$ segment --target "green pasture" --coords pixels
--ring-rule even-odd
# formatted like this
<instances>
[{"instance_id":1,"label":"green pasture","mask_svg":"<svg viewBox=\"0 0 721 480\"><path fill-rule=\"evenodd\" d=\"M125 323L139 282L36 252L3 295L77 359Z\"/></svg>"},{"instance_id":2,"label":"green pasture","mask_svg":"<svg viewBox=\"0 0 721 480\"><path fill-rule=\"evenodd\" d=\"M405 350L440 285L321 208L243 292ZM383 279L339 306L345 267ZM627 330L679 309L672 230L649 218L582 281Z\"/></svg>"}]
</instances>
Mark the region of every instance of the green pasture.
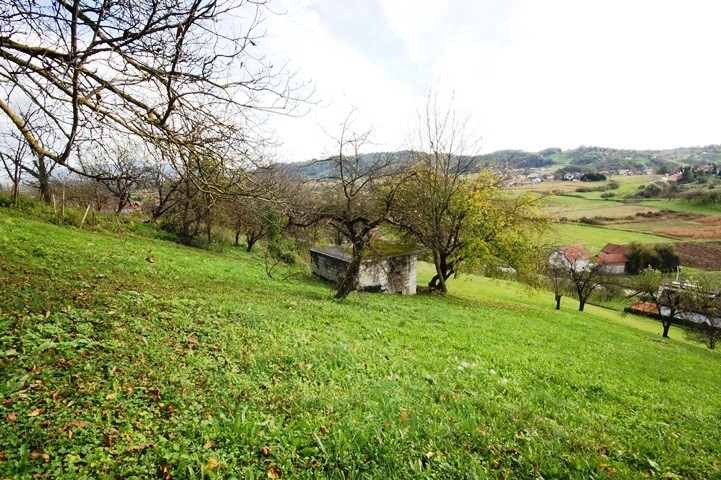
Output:
<instances>
[{"instance_id":1,"label":"green pasture","mask_svg":"<svg viewBox=\"0 0 721 480\"><path fill-rule=\"evenodd\" d=\"M674 211L697 214L714 216L721 215L721 205L711 204L705 205L678 199L674 200L644 200L639 202L640 205L661 209L666 209Z\"/></svg>"},{"instance_id":2,"label":"green pasture","mask_svg":"<svg viewBox=\"0 0 721 480\"><path fill-rule=\"evenodd\" d=\"M546 233L544 241L552 245L560 245L579 244L585 246L593 256L600 251L607 243L626 244L631 242L650 243L660 243L673 241L670 238L639 231L631 231L621 230L607 226L599 226L574 223L557 223Z\"/></svg>"},{"instance_id":3,"label":"green pasture","mask_svg":"<svg viewBox=\"0 0 721 480\"><path fill-rule=\"evenodd\" d=\"M571 219L577 219L583 217L591 218L596 217L624 218L641 213L654 212L660 209L644 205L630 204L613 200L595 199L590 199L578 196L572 196L562 195L546 197L541 201L551 215L557 218L564 217Z\"/></svg>"},{"instance_id":4,"label":"green pasture","mask_svg":"<svg viewBox=\"0 0 721 480\"><path fill-rule=\"evenodd\" d=\"M109 233L83 231L25 219L0 208L0 418L0 478L250 478L567 478L720 478L721 424L718 384L719 353L682 340L681 331L672 327L671 338L663 340L658 322L622 316L617 312L592 306L580 314L575 300L564 297L561 311L554 310L553 295L514 283L471 276L449 279L449 296L355 294L343 301L334 300L330 286L311 277L304 269L278 271L269 279L261 256L229 248L210 253L143 236L152 231ZM432 274L427 266L420 266L421 283Z\"/></svg>"}]
</instances>

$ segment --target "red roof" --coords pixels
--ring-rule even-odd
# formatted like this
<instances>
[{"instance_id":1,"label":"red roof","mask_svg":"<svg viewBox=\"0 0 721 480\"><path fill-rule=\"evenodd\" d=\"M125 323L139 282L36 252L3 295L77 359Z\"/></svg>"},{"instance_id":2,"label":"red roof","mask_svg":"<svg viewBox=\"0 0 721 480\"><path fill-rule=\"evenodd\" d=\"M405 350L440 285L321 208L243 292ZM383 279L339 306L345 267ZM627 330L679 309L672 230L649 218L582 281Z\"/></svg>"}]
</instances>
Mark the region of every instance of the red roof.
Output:
<instances>
[{"instance_id":1,"label":"red roof","mask_svg":"<svg viewBox=\"0 0 721 480\"><path fill-rule=\"evenodd\" d=\"M624 254L604 254L602 251L597 257L595 262L599 265L606 265L625 266L627 260Z\"/></svg>"},{"instance_id":2,"label":"red roof","mask_svg":"<svg viewBox=\"0 0 721 480\"><path fill-rule=\"evenodd\" d=\"M625 255L625 251L626 249L625 245L620 245L616 244L608 243L602 249L600 253L603 254L618 254Z\"/></svg>"},{"instance_id":3,"label":"red roof","mask_svg":"<svg viewBox=\"0 0 721 480\"><path fill-rule=\"evenodd\" d=\"M652 303L641 301L643 300L638 300L632 305L631 310L635 312L653 314L659 314L659 311L656 305Z\"/></svg>"},{"instance_id":4,"label":"red roof","mask_svg":"<svg viewBox=\"0 0 721 480\"><path fill-rule=\"evenodd\" d=\"M562 246L557 250L569 261L586 260L590 259L590 255L586 248L581 245L571 245L567 246Z\"/></svg>"}]
</instances>

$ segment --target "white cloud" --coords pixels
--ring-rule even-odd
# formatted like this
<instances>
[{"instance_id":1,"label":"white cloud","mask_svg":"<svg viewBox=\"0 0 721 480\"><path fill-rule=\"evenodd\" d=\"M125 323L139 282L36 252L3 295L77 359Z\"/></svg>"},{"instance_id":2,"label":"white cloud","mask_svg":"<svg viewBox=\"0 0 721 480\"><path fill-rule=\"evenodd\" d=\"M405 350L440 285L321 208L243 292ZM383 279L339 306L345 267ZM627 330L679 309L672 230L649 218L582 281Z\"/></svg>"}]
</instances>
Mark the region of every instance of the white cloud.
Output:
<instances>
[{"instance_id":1,"label":"white cloud","mask_svg":"<svg viewBox=\"0 0 721 480\"><path fill-rule=\"evenodd\" d=\"M350 0L341 4L327 0L309 0L299 3L287 0L288 15L267 22L273 54L289 59L304 75L315 80L320 97L326 105L303 118L273 121L286 144L284 159L320 156L329 144L317 124L332 130L353 106L358 108L358 128L374 124L382 148L401 148L417 95L433 77L456 92L457 102L482 122L487 151L503 148L541 149L551 145L571 148L582 144L639 148L660 148L721 142L721 123L716 114L721 108L721 69L716 60L721 34L715 23L721 16L721 3L693 0L682 2L639 0L629 1L580 2L573 0L518 0L505 2L460 0Z\"/></svg>"}]
</instances>

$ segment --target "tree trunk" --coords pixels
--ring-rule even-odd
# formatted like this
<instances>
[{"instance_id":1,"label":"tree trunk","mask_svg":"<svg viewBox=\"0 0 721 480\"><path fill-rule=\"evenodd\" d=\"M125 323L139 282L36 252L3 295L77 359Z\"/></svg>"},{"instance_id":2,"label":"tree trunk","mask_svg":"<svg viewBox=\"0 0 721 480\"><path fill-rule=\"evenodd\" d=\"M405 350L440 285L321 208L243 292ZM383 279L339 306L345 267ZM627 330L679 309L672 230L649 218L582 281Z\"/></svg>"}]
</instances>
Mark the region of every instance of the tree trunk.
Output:
<instances>
[{"instance_id":1,"label":"tree trunk","mask_svg":"<svg viewBox=\"0 0 721 480\"><path fill-rule=\"evenodd\" d=\"M350 263L340 282L338 283L335 298L340 299L346 298L349 294L357 289L358 283L358 278L363 255L364 245L354 245L353 250L352 258Z\"/></svg>"},{"instance_id":2,"label":"tree trunk","mask_svg":"<svg viewBox=\"0 0 721 480\"><path fill-rule=\"evenodd\" d=\"M555 295L556 305L556 310L560 310L560 307L562 295Z\"/></svg>"},{"instance_id":3,"label":"tree trunk","mask_svg":"<svg viewBox=\"0 0 721 480\"><path fill-rule=\"evenodd\" d=\"M16 208L18 204L19 193L20 177L20 165L18 161L15 164L13 182L11 197L12 203Z\"/></svg>"},{"instance_id":4,"label":"tree trunk","mask_svg":"<svg viewBox=\"0 0 721 480\"><path fill-rule=\"evenodd\" d=\"M45 162L44 157L42 155L38 157L36 165L37 165L37 175L38 187L40 196L44 202L48 204L52 203L52 195L50 189L50 174L48 171L47 165Z\"/></svg>"},{"instance_id":5,"label":"tree trunk","mask_svg":"<svg viewBox=\"0 0 721 480\"><path fill-rule=\"evenodd\" d=\"M584 310L585 305L586 301L582 299L580 300L579 301L579 311L583 312Z\"/></svg>"},{"instance_id":6,"label":"tree trunk","mask_svg":"<svg viewBox=\"0 0 721 480\"><path fill-rule=\"evenodd\" d=\"M668 334L671 324L671 322L669 321L662 321L663 328L663 332L662 337L665 338L670 338Z\"/></svg>"},{"instance_id":7,"label":"tree trunk","mask_svg":"<svg viewBox=\"0 0 721 480\"><path fill-rule=\"evenodd\" d=\"M252 249L255 244L259 238L254 236L248 235L246 235L247 246L246 251L250 253Z\"/></svg>"},{"instance_id":8,"label":"tree trunk","mask_svg":"<svg viewBox=\"0 0 721 480\"><path fill-rule=\"evenodd\" d=\"M446 281L453 272L452 266L449 267L444 256L441 255L434 252L434 263L436 270L436 275L431 280L428 285L429 289L439 291L445 295L447 292L447 288Z\"/></svg>"}]
</instances>

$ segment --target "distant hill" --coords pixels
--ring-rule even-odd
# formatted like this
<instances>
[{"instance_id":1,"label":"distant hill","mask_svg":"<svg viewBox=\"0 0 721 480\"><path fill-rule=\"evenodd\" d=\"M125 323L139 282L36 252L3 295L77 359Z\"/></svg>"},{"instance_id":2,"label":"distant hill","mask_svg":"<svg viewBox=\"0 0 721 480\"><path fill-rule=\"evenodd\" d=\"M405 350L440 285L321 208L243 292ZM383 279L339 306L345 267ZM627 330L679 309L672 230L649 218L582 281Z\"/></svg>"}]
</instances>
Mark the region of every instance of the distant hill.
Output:
<instances>
[{"instance_id":1,"label":"distant hill","mask_svg":"<svg viewBox=\"0 0 721 480\"><path fill-rule=\"evenodd\" d=\"M701 147L685 147L663 150L643 150L619 149L591 146L583 146L565 151L559 148L549 148L536 152L527 152L523 150L501 150L486 154L470 157L469 172L477 171L480 165L500 165L508 168L525 169L547 167L557 165L562 166L567 170L577 170L581 172L591 172L624 169L650 169L661 172L667 171L678 165L701 165L710 163L721 164L721 145L710 145ZM332 164L319 159L282 165L284 170L297 173L307 178L320 178L333 175ZM411 162L411 150L397 152L378 152L361 154L361 163L369 164L379 155L391 155L400 164ZM461 159L468 160L469 156Z\"/></svg>"}]
</instances>

